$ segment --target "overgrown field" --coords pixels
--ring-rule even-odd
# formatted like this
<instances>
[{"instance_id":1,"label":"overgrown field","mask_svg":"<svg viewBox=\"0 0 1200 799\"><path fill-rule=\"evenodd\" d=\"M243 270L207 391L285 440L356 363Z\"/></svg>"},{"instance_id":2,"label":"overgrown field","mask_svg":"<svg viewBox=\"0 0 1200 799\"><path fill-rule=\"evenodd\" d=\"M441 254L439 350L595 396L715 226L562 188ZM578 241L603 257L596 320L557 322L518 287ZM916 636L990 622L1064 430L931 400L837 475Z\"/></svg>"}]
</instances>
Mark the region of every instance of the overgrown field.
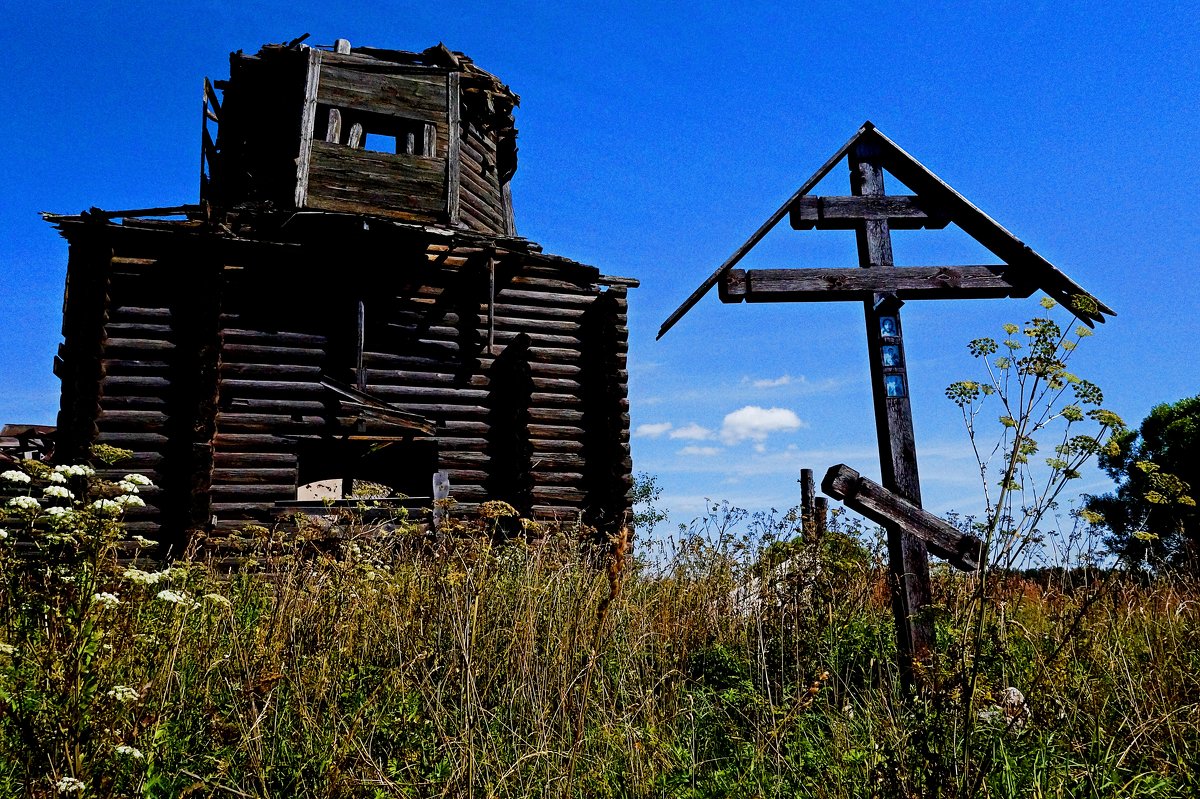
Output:
<instances>
[{"instance_id":1,"label":"overgrown field","mask_svg":"<svg viewBox=\"0 0 1200 799\"><path fill-rule=\"evenodd\" d=\"M196 560L159 571L133 569L115 560L116 510L88 504L49 528L32 510L22 530L10 518L0 551L0 792L7 796L530 797L1200 796L1200 593L1191 582L1142 582L1090 571L1035 579L998 575L986 590L981 627L973 577L936 575L938 658L921 695L905 696L898 685L884 568L862 543L835 530L818 544L751 539L733 530L625 552L624 543L585 558L563 538L499 545L496 519L481 521L467 537L431 537L403 524L388 532L350 524L338 556L284 549L268 531L257 531L257 565L231 577ZM999 706L1009 686L1024 692L1028 710Z\"/></svg>"}]
</instances>

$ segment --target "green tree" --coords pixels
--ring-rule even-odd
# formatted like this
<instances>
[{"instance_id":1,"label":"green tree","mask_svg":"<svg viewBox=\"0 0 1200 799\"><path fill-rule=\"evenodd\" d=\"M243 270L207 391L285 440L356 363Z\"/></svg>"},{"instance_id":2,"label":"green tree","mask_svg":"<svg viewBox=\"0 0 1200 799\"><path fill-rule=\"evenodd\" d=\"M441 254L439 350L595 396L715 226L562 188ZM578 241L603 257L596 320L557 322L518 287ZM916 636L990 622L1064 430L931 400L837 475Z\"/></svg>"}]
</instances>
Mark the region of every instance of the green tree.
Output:
<instances>
[{"instance_id":1,"label":"green tree","mask_svg":"<svg viewBox=\"0 0 1200 799\"><path fill-rule=\"evenodd\" d=\"M1200 485L1200 400L1197 396L1155 406L1137 429L1115 434L1098 463L1118 484L1115 492L1087 498L1083 516L1096 528L1107 532L1105 540L1110 549L1133 564L1146 560L1157 565L1169 565L1200 573L1200 519L1193 493Z\"/></svg>"}]
</instances>

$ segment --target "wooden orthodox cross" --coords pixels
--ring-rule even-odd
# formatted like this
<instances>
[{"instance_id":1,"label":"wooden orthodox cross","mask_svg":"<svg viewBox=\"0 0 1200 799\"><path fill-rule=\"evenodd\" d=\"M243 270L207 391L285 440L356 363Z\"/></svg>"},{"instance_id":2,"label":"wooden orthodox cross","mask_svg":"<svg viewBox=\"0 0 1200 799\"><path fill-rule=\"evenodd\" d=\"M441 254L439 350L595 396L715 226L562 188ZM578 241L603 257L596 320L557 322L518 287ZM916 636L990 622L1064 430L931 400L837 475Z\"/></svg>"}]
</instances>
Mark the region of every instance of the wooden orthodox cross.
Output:
<instances>
[{"instance_id":1,"label":"wooden orthodox cross","mask_svg":"<svg viewBox=\"0 0 1200 799\"><path fill-rule=\"evenodd\" d=\"M933 642L932 622L920 612L931 601L926 540L934 551L960 568L976 568L981 557L980 542L922 511L900 313L904 300L1027 297L1040 288L1090 327L1115 313L951 188L867 121L823 166L661 325L659 339L717 283L722 302L802 302L852 300L863 302L870 359L871 382L883 485L874 484L843 465L831 469L822 488L887 528L893 603L902 671L911 682L915 664L927 662ZM852 229L856 232L859 268L738 270L733 267L787 214L794 229ZM1004 262L996 265L895 267L890 234L891 229L941 229L952 221ZM821 197L808 194L844 157L849 161L851 196ZM916 195L888 195L884 183L885 169Z\"/></svg>"}]
</instances>

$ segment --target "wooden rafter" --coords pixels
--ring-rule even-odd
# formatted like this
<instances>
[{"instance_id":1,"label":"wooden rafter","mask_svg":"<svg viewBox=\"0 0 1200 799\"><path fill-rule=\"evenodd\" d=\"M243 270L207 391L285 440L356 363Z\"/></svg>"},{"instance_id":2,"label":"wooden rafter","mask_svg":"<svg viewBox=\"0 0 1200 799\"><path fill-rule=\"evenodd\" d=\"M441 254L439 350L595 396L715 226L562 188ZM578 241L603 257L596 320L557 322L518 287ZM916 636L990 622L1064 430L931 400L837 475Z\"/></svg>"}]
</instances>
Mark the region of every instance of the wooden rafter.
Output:
<instances>
[{"instance_id":1,"label":"wooden rafter","mask_svg":"<svg viewBox=\"0 0 1200 799\"><path fill-rule=\"evenodd\" d=\"M1065 307L1089 327L1116 313L969 201L877 129L868 121L785 202L771 217L679 306L662 324L656 337L660 338L716 285L788 214L797 229L856 229L869 220L886 220L891 228L935 228L953 222L1011 268L1012 283L1041 290ZM808 194L855 146L867 145L877 149L882 166L917 195L913 197L892 195L880 197L813 197Z\"/></svg>"}]
</instances>

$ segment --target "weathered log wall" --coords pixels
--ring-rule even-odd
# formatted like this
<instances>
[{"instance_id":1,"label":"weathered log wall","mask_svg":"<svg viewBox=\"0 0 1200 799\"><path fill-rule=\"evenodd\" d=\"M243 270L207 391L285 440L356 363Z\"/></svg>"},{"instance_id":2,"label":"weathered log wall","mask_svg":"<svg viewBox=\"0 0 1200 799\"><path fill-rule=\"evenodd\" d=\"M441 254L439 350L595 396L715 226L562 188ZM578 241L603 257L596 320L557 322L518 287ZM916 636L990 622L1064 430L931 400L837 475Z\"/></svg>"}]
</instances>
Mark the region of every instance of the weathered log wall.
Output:
<instances>
[{"instance_id":1,"label":"weathered log wall","mask_svg":"<svg viewBox=\"0 0 1200 799\"><path fill-rule=\"evenodd\" d=\"M60 222L72 252L59 436L77 451L99 441L135 451L129 470L143 471L161 487L146 496L148 507L131 515L132 529L146 532L162 524L172 545L184 546L184 530L272 521L280 514L276 501L295 499L297 486L321 470L301 461L331 451L316 443L381 435L396 453L412 452L414 462L429 463L425 492L436 468L448 471L452 496L464 503L501 498L538 517L577 518L608 527L621 521L629 506L630 472L625 287L604 288L596 268L541 254L518 240L441 234L395 224L390 232L363 232L356 238L313 236L308 242L250 242L199 230L191 223L147 226ZM364 388L369 395L437 423L432 442L355 417L321 381L324 377Z\"/></svg>"}]
</instances>

